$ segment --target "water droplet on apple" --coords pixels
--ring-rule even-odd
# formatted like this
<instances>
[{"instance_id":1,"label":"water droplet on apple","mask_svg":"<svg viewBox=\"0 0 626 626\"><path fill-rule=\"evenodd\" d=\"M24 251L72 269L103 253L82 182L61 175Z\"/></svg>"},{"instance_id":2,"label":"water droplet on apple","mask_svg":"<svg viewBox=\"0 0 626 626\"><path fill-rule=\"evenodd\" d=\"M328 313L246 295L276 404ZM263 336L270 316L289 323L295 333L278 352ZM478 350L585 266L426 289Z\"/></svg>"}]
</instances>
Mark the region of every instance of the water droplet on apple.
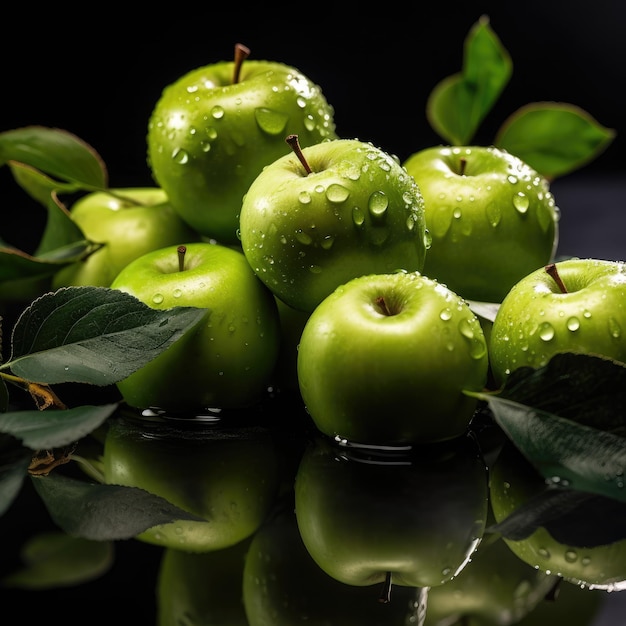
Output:
<instances>
[{"instance_id":1,"label":"water droplet on apple","mask_svg":"<svg viewBox=\"0 0 626 626\"><path fill-rule=\"evenodd\" d=\"M432 235L428 229L426 229L424 233L423 239L426 250L430 249L432 245Z\"/></svg>"},{"instance_id":2,"label":"water droplet on apple","mask_svg":"<svg viewBox=\"0 0 626 626\"><path fill-rule=\"evenodd\" d=\"M303 122L306 129L311 132L314 131L315 127L315 121L312 115L308 113L305 117Z\"/></svg>"},{"instance_id":3,"label":"water droplet on apple","mask_svg":"<svg viewBox=\"0 0 626 626\"><path fill-rule=\"evenodd\" d=\"M539 337L544 341L549 341L553 339L555 335L555 331L552 325L548 322L543 322L539 328Z\"/></svg>"},{"instance_id":4,"label":"water droplet on apple","mask_svg":"<svg viewBox=\"0 0 626 626\"><path fill-rule=\"evenodd\" d=\"M450 308L445 308L440 312L439 316L443 321L447 321L451 319L452 315Z\"/></svg>"},{"instance_id":5,"label":"water droplet on apple","mask_svg":"<svg viewBox=\"0 0 626 626\"><path fill-rule=\"evenodd\" d=\"M311 195L306 191L301 191L298 196L298 200L300 204L310 204L311 202Z\"/></svg>"},{"instance_id":6,"label":"water droplet on apple","mask_svg":"<svg viewBox=\"0 0 626 626\"><path fill-rule=\"evenodd\" d=\"M339 204L344 202L350 197L350 192L347 188L342 185L334 183L329 186L326 192L326 196L329 202L335 204Z\"/></svg>"},{"instance_id":7,"label":"water droplet on apple","mask_svg":"<svg viewBox=\"0 0 626 626\"><path fill-rule=\"evenodd\" d=\"M368 202L368 210L373 220L378 221L382 220L385 216L388 208L389 202L388 198L383 191L376 191L370 195Z\"/></svg>"},{"instance_id":8,"label":"water droplet on apple","mask_svg":"<svg viewBox=\"0 0 626 626\"><path fill-rule=\"evenodd\" d=\"M333 236L329 235L323 238L321 242L321 246L324 250L328 250L333 246L335 239Z\"/></svg>"},{"instance_id":9,"label":"water droplet on apple","mask_svg":"<svg viewBox=\"0 0 626 626\"><path fill-rule=\"evenodd\" d=\"M225 112L222 106L218 105L217 105L212 108L210 113L213 118L216 119L222 119L224 116Z\"/></svg>"},{"instance_id":10,"label":"water droplet on apple","mask_svg":"<svg viewBox=\"0 0 626 626\"><path fill-rule=\"evenodd\" d=\"M353 223L357 226L362 226L365 219L365 215L363 211L360 207L354 207L352 211L352 217Z\"/></svg>"},{"instance_id":11,"label":"water droplet on apple","mask_svg":"<svg viewBox=\"0 0 626 626\"><path fill-rule=\"evenodd\" d=\"M486 209L486 213L488 221L491 226L495 228L500 223L502 216L501 206L497 203L490 203Z\"/></svg>"},{"instance_id":12,"label":"water droplet on apple","mask_svg":"<svg viewBox=\"0 0 626 626\"><path fill-rule=\"evenodd\" d=\"M513 198L513 204L516 210L521 214L525 214L528 210L530 203L528 196L522 192L518 192Z\"/></svg>"},{"instance_id":13,"label":"water droplet on apple","mask_svg":"<svg viewBox=\"0 0 626 626\"><path fill-rule=\"evenodd\" d=\"M507 178L508 182L512 184L516 184L518 183L518 179L517 176L512 175L508 175Z\"/></svg>"},{"instance_id":14,"label":"water droplet on apple","mask_svg":"<svg viewBox=\"0 0 626 626\"><path fill-rule=\"evenodd\" d=\"M174 298L179 298L182 294L182 293L181 289L178 288L174 290L172 295L173 295Z\"/></svg>"},{"instance_id":15,"label":"water droplet on apple","mask_svg":"<svg viewBox=\"0 0 626 626\"><path fill-rule=\"evenodd\" d=\"M297 241L304 245L311 245L313 241L312 237L307 233L301 230L297 230L295 234Z\"/></svg>"},{"instance_id":16,"label":"water droplet on apple","mask_svg":"<svg viewBox=\"0 0 626 626\"><path fill-rule=\"evenodd\" d=\"M280 135L285 134L285 130L288 121L288 117L285 113L264 107L259 107L255 109L255 119L258 126L261 130L269 135Z\"/></svg>"},{"instance_id":17,"label":"water droplet on apple","mask_svg":"<svg viewBox=\"0 0 626 626\"><path fill-rule=\"evenodd\" d=\"M321 274L322 272L322 267L318 265L312 265L309 267L309 271L314 274Z\"/></svg>"},{"instance_id":18,"label":"water droplet on apple","mask_svg":"<svg viewBox=\"0 0 626 626\"><path fill-rule=\"evenodd\" d=\"M189 155L184 149L178 148L173 151L172 158L176 164L182 165L186 164L189 160Z\"/></svg>"},{"instance_id":19,"label":"water droplet on apple","mask_svg":"<svg viewBox=\"0 0 626 626\"><path fill-rule=\"evenodd\" d=\"M157 305L160 304L164 301L164 296L160 293L156 293L152 298L152 302Z\"/></svg>"},{"instance_id":20,"label":"water droplet on apple","mask_svg":"<svg viewBox=\"0 0 626 626\"><path fill-rule=\"evenodd\" d=\"M609 330L610 335L614 338L619 338L621 335L621 327L619 323L615 318L611 317L608 322Z\"/></svg>"},{"instance_id":21,"label":"water droplet on apple","mask_svg":"<svg viewBox=\"0 0 626 626\"><path fill-rule=\"evenodd\" d=\"M566 325L569 331L575 331L579 329L580 327L580 321L577 317L573 316L567 320Z\"/></svg>"}]
</instances>

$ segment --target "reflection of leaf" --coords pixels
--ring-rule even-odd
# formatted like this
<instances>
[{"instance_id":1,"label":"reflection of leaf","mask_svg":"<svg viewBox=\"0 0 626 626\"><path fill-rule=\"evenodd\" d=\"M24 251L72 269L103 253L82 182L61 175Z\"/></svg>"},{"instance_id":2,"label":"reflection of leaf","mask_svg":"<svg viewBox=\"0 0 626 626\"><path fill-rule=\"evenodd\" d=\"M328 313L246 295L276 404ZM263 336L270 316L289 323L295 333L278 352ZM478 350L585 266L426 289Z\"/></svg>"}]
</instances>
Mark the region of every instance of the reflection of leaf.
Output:
<instances>
[{"instance_id":1,"label":"reflection of leaf","mask_svg":"<svg viewBox=\"0 0 626 626\"><path fill-rule=\"evenodd\" d=\"M203 519L182 510L160 497L138 488L89 483L54 474L44 477L36 477L32 478L36 491L42 499L53 521L63 530L72 536L99 541L129 539L153 526L172 522L178 520L204 521Z\"/></svg>"},{"instance_id":2,"label":"reflection of leaf","mask_svg":"<svg viewBox=\"0 0 626 626\"><path fill-rule=\"evenodd\" d=\"M436 132L447 141L456 145L466 145L471 141L477 129L497 100L512 75L512 63L508 53L490 26L488 17L483 15L470 31L464 43L463 71L443 79L432 91L427 102L426 113L431 125Z\"/></svg>"},{"instance_id":3,"label":"reflection of leaf","mask_svg":"<svg viewBox=\"0 0 626 626\"><path fill-rule=\"evenodd\" d=\"M206 315L208 310L191 307L178 307L168 310L154 310L136 298L119 290L100 287L68 287L44 295L31 304L20 316L13 330L11 359L1 365L0 369L9 369L16 375L30 381L49 384L76 382L103 386L116 383L129 375L161 353Z\"/></svg>"},{"instance_id":4,"label":"reflection of leaf","mask_svg":"<svg viewBox=\"0 0 626 626\"><path fill-rule=\"evenodd\" d=\"M96 541L73 537L59 532L49 532L35 536L26 543L21 552L24 567L3 578L0 582L3 587L29 589L48 589L78 585L98 578L109 570L114 561L114 544L110 542Z\"/></svg>"},{"instance_id":5,"label":"reflection of leaf","mask_svg":"<svg viewBox=\"0 0 626 626\"><path fill-rule=\"evenodd\" d=\"M521 108L508 118L499 130L494 142L496 146L504 149L520 158L549 179L554 179L581 167L595 158L606 149L615 137L615 131L601 125L581 108L567 103L547 102L529 104Z\"/></svg>"},{"instance_id":6,"label":"reflection of leaf","mask_svg":"<svg viewBox=\"0 0 626 626\"><path fill-rule=\"evenodd\" d=\"M518 541L529 537L540 527L544 527L555 540L570 546L590 548L615 542L626 538L626 505L622 502L584 492L558 487L549 487L536 496L519 507L504 520L488 528L486 532L496 532L513 541Z\"/></svg>"},{"instance_id":7,"label":"reflection of leaf","mask_svg":"<svg viewBox=\"0 0 626 626\"><path fill-rule=\"evenodd\" d=\"M83 406L65 410L35 411L19 411L0 414L0 432L10 434L16 438L21 440L24 445L32 450L52 449L67 445L80 439L96 429L110 417L117 408L117 404L91 406Z\"/></svg>"}]
</instances>

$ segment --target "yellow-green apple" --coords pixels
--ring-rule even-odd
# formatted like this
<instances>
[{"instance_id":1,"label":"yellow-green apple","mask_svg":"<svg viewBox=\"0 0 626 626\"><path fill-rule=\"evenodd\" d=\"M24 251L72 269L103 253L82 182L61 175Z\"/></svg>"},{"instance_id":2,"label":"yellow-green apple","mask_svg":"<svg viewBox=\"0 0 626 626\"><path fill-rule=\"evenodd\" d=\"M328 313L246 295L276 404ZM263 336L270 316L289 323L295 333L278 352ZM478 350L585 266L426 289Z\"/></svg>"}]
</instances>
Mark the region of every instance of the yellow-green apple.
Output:
<instances>
[{"instance_id":1,"label":"yellow-green apple","mask_svg":"<svg viewBox=\"0 0 626 626\"><path fill-rule=\"evenodd\" d=\"M466 301L442 284L417 272L397 272L389 274L372 274L355 278L339 287L312 312L302 332L298 352L297 370L301 394L307 410L320 431L332 437L344 438L354 443L385 445L399 445L442 441L461 436L467 429L478 403L463 392L482 390L487 380L488 366L487 346L480 323Z\"/></svg>"},{"instance_id":2,"label":"yellow-green apple","mask_svg":"<svg viewBox=\"0 0 626 626\"><path fill-rule=\"evenodd\" d=\"M500 305L493 322L489 344L491 368L497 382L502 383L513 370L523 366L538 368L544 366L556 353L565 352L592 354L626 362L626 337L624 320L626 313L626 264L620 261L585 258L571 258L536 269L516 283Z\"/></svg>"},{"instance_id":3,"label":"yellow-green apple","mask_svg":"<svg viewBox=\"0 0 626 626\"><path fill-rule=\"evenodd\" d=\"M140 409L150 407L176 412L201 411L207 408L240 408L253 405L264 398L272 378L280 346L280 325L275 298L253 272L240 250L211 242L196 242L183 246L171 246L150 252L134 260L119 273L110 287L129 293L154 309L166 309L178 306L192 306L208 310L205 319L157 357L116 384L126 403Z\"/></svg>"},{"instance_id":4,"label":"yellow-green apple","mask_svg":"<svg viewBox=\"0 0 626 626\"><path fill-rule=\"evenodd\" d=\"M500 537L494 534L484 537L468 564L455 578L442 585L431 588L428 593L428 602L424 626L508 626L517 623L548 598L560 584L559 578L532 567L517 557Z\"/></svg>"},{"instance_id":5,"label":"yellow-green apple","mask_svg":"<svg viewBox=\"0 0 626 626\"><path fill-rule=\"evenodd\" d=\"M418 609L419 591L411 587L396 587L391 603L378 602L379 585L360 586L348 585L331 577L316 564L304 545L298 529L293 507L293 493L284 498L253 537L245 559L243 575L243 601L250 626L327 626L334 623L343 626L405 626L416 621Z\"/></svg>"},{"instance_id":6,"label":"yellow-green apple","mask_svg":"<svg viewBox=\"0 0 626 626\"><path fill-rule=\"evenodd\" d=\"M278 464L274 442L269 431L260 427L240 425L227 427L224 423L213 423L206 420L137 415L124 415L112 420L104 441L103 464L105 483L138 488L161 497L181 509L202 518L198 520L180 520L151 527L137 535L136 539L155 545L190 552L206 552L230 547L248 538L259 528L272 506L277 493L279 483Z\"/></svg>"},{"instance_id":7,"label":"yellow-green apple","mask_svg":"<svg viewBox=\"0 0 626 626\"><path fill-rule=\"evenodd\" d=\"M257 176L244 197L240 217L240 232L242 248L252 268L276 296L294 308L310 312L338 286L357 276L370 273L385 273L397 270L421 271L427 249L423 200L417 185L395 158L370 143L354 139L336 139L300 149L298 137L287 137L295 151L274 161Z\"/></svg>"},{"instance_id":8,"label":"yellow-green apple","mask_svg":"<svg viewBox=\"0 0 626 626\"><path fill-rule=\"evenodd\" d=\"M167 193L173 205L183 218L197 231L224 244L238 244L239 215L242 198L251 183L264 167L288 151L283 138L288 134L297 132L304 146L335 138L334 111L319 86L297 69L276 61L260 60L245 60L249 51L245 46L235 45L235 60L216 62L193 69L165 87L150 116L147 136L148 162L155 180Z\"/></svg>"},{"instance_id":9,"label":"yellow-green apple","mask_svg":"<svg viewBox=\"0 0 626 626\"><path fill-rule=\"evenodd\" d=\"M447 583L463 570L483 536L488 512L488 472L476 440L468 435L449 442L434 444L410 451L392 451L343 446L321 436L305 450L295 478L295 512L302 540L313 559L328 575L343 583L356 586L380 585L381 600L391 599L391 585L427 588Z\"/></svg>"},{"instance_id":10,"label":"yellow-green apple","mask_svg":"<svg viewBox=\"0 0 626 626\"><path fill-rule=\"evenodd\" d=\"M200 240L200 236L184 222L172 206L163 190L155 187L113 188L109 192L101 191L91 192L78 199L70 208L71 217L81 230L91 246L85 258L64 267L55 274L52 280L52 290L64 286L100 286L109 287L116 276L129 262L150 251L171 245L184 244Z\"/></svg>"},{"instance_id":11,"label":"yellow-green apple","mask_svg":"<svg viewBox=\"0 0 626 626\"><path fill-rule=\"evenodd\" d=\"M523 539L504 539L512 551L521 559L534 568L560 576L571 583L591 588L615 591L626 589L626 539L588 547L571 545L554 537L546 527L542 525ZM508 442L501 450L490 470L490 501L496 522L501 522L541 493L547 488L545 479L526 458L513 443Z\"/></svg>"},{"instance_id":12,"label":"yellow-green apple","mask_svg":"<svg viewBox=\"0 0 626 626\"><path fill-rule=\"evenodd\" d=\"M427 227L432 238L431 246L423 270L425 274L440 281L467 299L499 303L514 284L525 275L551 261L557 249L559 212L547 179L514 155L491 146L432 146L412 154L404 163L407 172L414 177L424 196Z\"/></svg>"},{"instance_id":13,"label":"yellow-green apple","mask_svg":"<svg viewBox=\"0 0 626 626\"><path fill-rule=\"evenodd\" d=\"M199 626L249 626L245 613L242 596L242 582L245 559L250 543L250 537L229 547L201 553L192 553L172 548L164 548L159 567L156 590L157 626L172 626L176 624L193 624Z\"/></svg>"}]
</instances>

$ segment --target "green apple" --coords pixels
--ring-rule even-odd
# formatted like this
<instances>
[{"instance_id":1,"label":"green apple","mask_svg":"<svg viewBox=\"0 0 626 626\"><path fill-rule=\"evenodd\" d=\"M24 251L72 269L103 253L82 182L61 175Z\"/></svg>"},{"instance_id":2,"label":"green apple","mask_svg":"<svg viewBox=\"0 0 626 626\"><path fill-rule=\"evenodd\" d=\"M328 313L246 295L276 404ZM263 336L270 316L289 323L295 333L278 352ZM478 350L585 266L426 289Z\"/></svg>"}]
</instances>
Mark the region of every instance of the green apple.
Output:
<instances>
[{"instance_id":1,"label":"green apple","mask_svg":"<svg viewBox=\"0 0 626 626\"><path fill-rule=\"evenodd\" d=\"M100 191L90 193L77 200L70 208L71 218L83 232L86 239L90 241L94 248L84 259L64 267L56 273L52 280L52 289L55 290L63 286L100 286L109 287L118 273L132 260L150 251L172 245L184 244L199 240L200 236L179 217L162 189L149 187L111 189L111 193Z\"/></svg>"},{"instance_id":2,"label":"green apple","mask_svg":"<svg viewBox=\"0 0 626 626\"><path fill-rule=\"evenodd\" d=\"M321 436L304 451L295 481L295 512L302 540L313 559L328 575L343 583L356 586L380 585L382 599L391 595L391 585L425 588L441 585L451 580L463 570L483 536L488 512L488 472L476 440L468 435L440 444L433 444L409 451L377 450L339 445Z\"/></svg>"},{"instance_id":3,"label":"green apple","mask_svg":"<svg viewBox=\"0 0 626 626\"><path fill-rule=\"evenodd\" d=\"M525 275L551 261L557 248L559 212L547 180L522 160L505 151L489 146L433 146L414 153L403 163L406 169L417 181L425 200L426 225L433 240L423 269L425 274L440 281L468 300L500 303L511 287Z\"/></svg>"},{"instance_id":4,"label":"green apple","mask_svg":"<svg viewBox=\"0 0 626 626\"><path fill-rule=\"evenodd\" d=\"M118 388L127 404L137 408L155 407L172 412L201 411L206 408L240 408L253 405L264 398L272 378L280 346L280 324L275 300L272 294L252 271L241 251L215 243L198 242L183 246L171 246L150 252L134 260L119 273L110 287L129 293L154 309L166 309L178 306L192 306L207 309L207 315L200 323L158 357L118 383Z\"/></svg>"},{"instance_id":5,"label":"green apple","mask_svg":"<svg viewBox=\"0 0 626 626\"><path fill-rule=\"evenodd\" d=\"M283 500L253 537L245 561L243 576L243 601L250 626L327 626L333 624L344 626L405 626L415 621L419 591L411 587L396 587L391 603L378 602L379 586L375 584L368 586L357 586L344 584L327 575L313 560L304 545L297 526L291 495Z\"/></svg>"},{"instance_id":6,"label":"green apple","mask_svg":"<svg viewBox=\"0 0 626 626\"><path fill-rule=\"evenodd\" d=\"M245 559L250 543L250 537L229 547L201 553L192 553L167 547L163 552L159 567L156 591L157 626L168 626L190 624L197 626L249 626L245 613L242 596L242 581Z\"/></svg>"},{"instance_id":7,"label":"green apple","mask_svg":"<svg viewBox=\"0 0 626 626\"><path fill-rule=\"evenodd\" d=\"M623 262L584 258L572 258L537 269L517 282L501 304L494 319L489 343L491 367L497 382L502 383L513 370L523 366L542 367L557 353L564 352L594 354L626 362L626 335L623 328L626 311L626 266Z\"/></svg>"},{"instance_id":8,"label":"green apple","mask_svg":"<svg viewBox=\"0 0 626 626\"><path fill-rule=\"evenodd\" d=\"M336 139L300 149L297 137L287 137L295 150L268 165L254 180L244 198L240 218L240 232L242 248L252 268L276 296L294 308L310 312L338 286L357 276L370 273L385 273L401 269L409 271L422 270L427 248L423 199L415 182L393 157L370 143L352 139Z\"/></svg>"},{"instance_id":9,"label":"green apple","mask_svg":"<svg viewBox=\"0 0 626 626\"><path fill-rule=\"evenodd\" d=\"M279 62L264 60L244 60L249 50L237 44L235 60L217 62L193 69L164 88L150 116L147 136L148 162L155 180L167 193L173 205L183 218L197 231L224 244L238 244L239 215L242 198L251 183L264 167L288 151L283 139L287 134L297 133L304 146L335 138L334 110L326 100L319 86L297 69Z\"/></svg>"},{"instance_id":10,"label":"green apple","mask_svg":"<svg viewBox=\"0 0 626 626\"><path fill-rule=\"evenodd\" d=\"M521 559L533 567L559 576L572 583L594 589L601 589L615 591L626 589L626 538L608 544L586 547L568 545L554 538L546 528L541 526L527 537L519 540L504 539L512 551ZM542 476L512 443L508 443L501 450L490 471L490 500L496 522L501 522L523 505L546 489L546 482Z\"/></svg>"},{"instance_id":11,"label":"green apple","mask_svg":"<svg viewBox=\"0 0 626 626\"><path fill-rule=\"evenodd\" d=\"M354 443L397 445L443 441L460 436L467 430L477 403L463 392L482 390L487 379L488 365L487 346L479 320L464 300L445 286L419 273L398 272L390 274L373 274L356 278L339 287L312 312L303 330L298 350L297 370L301 394L308 412L320 431L332 437L344 438Z\"/></svg>"},{"instance_id":12,"label":"green apple","mask_svg":"<svg viewBox=\"0 0 626 626\"><path fill-rule=\"evenodd\" d=\"M161 497L183 510L201 517L202 521L180 520L151 527L136 536L138 540L158 546L190 552L206 552L230 547L252 536L260 526L273 505L279 486L277 455L271 433L266 429L253 426L227 426L218 421L129 414L113 420L107 432L104 444L103 463L105 483L139 488Z\"/></svg>"},{"instance_id":13,"label":"green apple","mask_svg":"<svg viewBox=\"0 0 626 626\"><path fill-rule=\"evenodd\" d=\"M517 557L498 535L491 535L484 538L467 565L455 578L444 584L430 589L424 626L508 626L517 623L546 599L559 584L559 578L532 567Z\"/></svg>"}]
</instances>

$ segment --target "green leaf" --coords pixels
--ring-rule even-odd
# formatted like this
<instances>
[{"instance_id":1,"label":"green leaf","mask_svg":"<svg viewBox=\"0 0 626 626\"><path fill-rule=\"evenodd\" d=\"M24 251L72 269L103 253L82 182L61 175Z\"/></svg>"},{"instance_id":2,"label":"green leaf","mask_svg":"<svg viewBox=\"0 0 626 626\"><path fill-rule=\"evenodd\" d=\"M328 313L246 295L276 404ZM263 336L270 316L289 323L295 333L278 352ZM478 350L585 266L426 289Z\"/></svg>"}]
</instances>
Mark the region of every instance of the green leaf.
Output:
<instances>
[{"instance_id":1,"label":"green leaf","mask_svg":"<svg viewBox=\"0 0 626 626\"><path fill-rule=\"evenodd\" d=\"M507 436L537 470L548 480L567 485L571 489L595 494L626 502L623 473L626 461L626 365L605 358L582 354L562 353L554 356L547 365L541 368L520 368L513 373L499 392L487 392L472 394L486 402L495 420Z\"/></svg>"},{"instance_id":2,"label":"green leaf","mask_svg":"<svg viewBox=\"0 0 626 626\"><path fill-rule=\"evenodd\" d=\"M55 292L45 294L33 302L19 317L13 330L10 360L0 365L0 370L10 369L14 374L30 381L48 384L72 382L105 386L122 380L163 352L208 313L208 309L181 307L165 310L152 309L135 297L118 290L101 287L64 287Z\"/></svg>"},{"instance_id":3,"label":"green leaf","mask_svg":"<svg viewBox=\"0 0 626 626\"><path fill-rule=\"evenodd\" d=\"M173 522L177 520L206 521L173 505L163 498L138 488L90 483L73 479L55 473L44 477L32 477L35 488L45 505L52 519L56 525L70 535L98 541L111 541L129 539L153 526Z\"/></svg>"},{"instance_id":4,"label":"green leaf","mask_svg":"<svg viewBox=\"0 0 626 626\"><path fill-rule=\"evenodd\" d=\"M70 409L41 411L35 410L28 410L9 412L0 415L0 432L9 434L22 441L23 445L33 450L51 449L64 446L79 440L99 427L114 413L118 405L114 403L105 405L89 406L82 406Z\"/></svg>"},{"instance_id":5,"label":"green leaf","mask_svg":"<svg viewBox=\"0 0 626 626\"><path fill-rule=\"evenodd\" d=\"M552 180L580 168L596 158L610 145L616 135L615 130L603 126L584 110L572 104L553 102L529 103L519 109L506 120L499 130L494 141L495 145L517 156L547 178Z\"/></svg>"},{"instance_id":6,"label":"green leaf","mask_svg":"<svg viewBox=\"0 0 626 626\"><path fill-rule=\"evenodd\" d=\"M81 254L85 248L85 243L79 243L76 247L64 252L68 255L66 259L60 260L50 259L43 257L36 257L11 247L6 247L0 248L0 283L11 281L51 276L67 263L72 262L73 259Z\"/></svg>"},{"instance_id":7,"label":"green leaf","mask_svg":"<svg viewBox=\"0 0 626 626\"><path fill-rule=\"evenodd\" d=\"M426 116L434 130L445 140L454 145L466 145L471 142L478 128L495 104L511 77L513 68L510 56L495 33L491 28L488 17L483 15L471 29L464 43L463 71L443 79L432 91L427 101Z\"/></svg>"},{"instance_id":8,"label":"green leaf","mask_svg":"<svg viewBox=\"0 0 626 626\"><path fill-rule=\"evenodd\" d=\"M101 158L91 146L71 133L60 129L37 126L29 126L0 133L0 166L14 160L46 173L64 182L76 183L87 188L106 188L108 180L107 171Z\"/></svg>"},{"instance_id":9,"label":"green leaf","mask_svg":"<svg viewBox=\"0 0 626 626\"><path fill-rule=\"evenodd\" d=\"M20 491L29 465L31 461L32 451L18 444L16 440L9 436L0 434L0 517L8 510Z\"/></svg>"},{"instance_id":10,"label":"green leaf","mask_svg":"<svg viewBox=\"0 0 626 626\"><path fill-rule=\"evenodd\" d=\"M79 585L99 578L111 569L114 561L114 546L113 542L95 541L74 537L58 532L46 532L31 538L23 547L21 557L25 566L3 578L0 583L4 588L39 589L49 589Z\"/></svg>"}]
</instances>

